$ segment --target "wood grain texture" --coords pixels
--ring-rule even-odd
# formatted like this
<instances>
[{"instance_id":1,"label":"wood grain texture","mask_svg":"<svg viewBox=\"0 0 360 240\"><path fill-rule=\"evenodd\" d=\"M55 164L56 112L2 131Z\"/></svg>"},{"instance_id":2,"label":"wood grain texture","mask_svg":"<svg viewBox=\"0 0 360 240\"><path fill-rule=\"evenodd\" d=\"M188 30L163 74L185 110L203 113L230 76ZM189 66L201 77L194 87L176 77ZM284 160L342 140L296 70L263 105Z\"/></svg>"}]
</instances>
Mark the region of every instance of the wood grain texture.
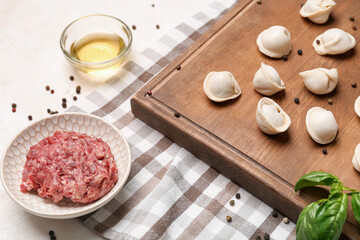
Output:
<instances>
[{"instance_id":1,"label":"wood grain texture","mask_svg":"<svg viewBox=\"0 0 360 240\"><path fill-rule=\"evenodd\" d=\"M315 38L329 28L338 27L352 34L358 42L360 30L355 31L351 29L360 19L360 1L354 0L338 1L328 22L323 25L316 25L298 15L302 1L268 0L259 5L249 0L242 0L184 53L167 67L132 98L131 102L133 114L181 145L237 183L295 221L301 209L313 199L319 198L325 191L310 189L300 194L294 194L293 187L297 180L306 173L316 170L326 171L339 176L346 186L360 189L360 176L352 167L351 160L356 146L360 141L360 121L353 109L354 102L360 93L359 88L352 88L350 83L355 82L360 86L360 75L358 46L353 50L339 56L320 56L312 49L312 43ZM292 124L287 132L274 136L268 136L260 131L255 120L256 104L263 97L252 88L252 80L262 61L276 68L286 85L286 90L271 97L286 111L292 120ZM319 106L332 111L339 125L339 132L335 141L327 146L319 145L312 140L306 130L305 121L306 112L313 106ZM256 39L259 33L272 25L281 25L290 30L293 50L286 61L269 58L259 52L256 45ZM241 96L237 99L222 103L214 103L208 99L202 89L203 80L209 71L229 71L233 73L242 90ZM323 96L314 95L308 91L298 73L318 67L337 68L339 73L339 82L334 92ZM343 234L350 238L360 238L358 225L349 209L349 219L344 228ZM174 111L181 113L181 118L174 118ZM149 89L153 92L152 96L143 96ZM300 104L296 105L293 100L297 96L300 100ZM303 49L302 57L296 53L297 49ZM355 16L356 22L349 21L350 15ZM174 69L179 63L182 67L180 71ZM328 150L327 156L322 153L323 147ZM332 98L334 103L329 105L327 99Z\"/></svg>"}]
</instances>

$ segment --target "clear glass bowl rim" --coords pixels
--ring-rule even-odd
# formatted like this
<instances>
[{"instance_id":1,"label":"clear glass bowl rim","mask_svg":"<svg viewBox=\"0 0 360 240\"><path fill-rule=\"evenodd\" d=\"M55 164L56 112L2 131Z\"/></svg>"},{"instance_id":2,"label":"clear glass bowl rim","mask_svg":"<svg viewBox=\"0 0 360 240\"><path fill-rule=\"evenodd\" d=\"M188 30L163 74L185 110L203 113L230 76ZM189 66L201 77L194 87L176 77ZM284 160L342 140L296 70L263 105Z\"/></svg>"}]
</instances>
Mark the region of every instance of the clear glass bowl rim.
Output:
<instances>
[{"instance_id":1,"label":"clear glass bowl rim","mask_svg":"<svg viewBox=\"0 0 360 240\"><path fill-rule=\"evenodd\" d=\"M121 20L115 17L109 15L103 14L90 14L92 15L87 15L79 18L71 22L63 31L60 37L60 46L62 51L67 58L72 62L74 62L84 66L91 67L95 67L99 65L105 65L111 63L120 58L128 53L131 47L133 39L133 36L131 31L127 24ZM73 58L65 48L65 35L67 31L73 24L86 18L92 17L96 17L94 16L100 17L104 17L111 18L121 23L126 30L126 34L128 35L128 43L124 51L123 51L118 55L116 57L106 61L100 62L87 62L79 60L80 59Z\"/></svg>"}]
</instances>

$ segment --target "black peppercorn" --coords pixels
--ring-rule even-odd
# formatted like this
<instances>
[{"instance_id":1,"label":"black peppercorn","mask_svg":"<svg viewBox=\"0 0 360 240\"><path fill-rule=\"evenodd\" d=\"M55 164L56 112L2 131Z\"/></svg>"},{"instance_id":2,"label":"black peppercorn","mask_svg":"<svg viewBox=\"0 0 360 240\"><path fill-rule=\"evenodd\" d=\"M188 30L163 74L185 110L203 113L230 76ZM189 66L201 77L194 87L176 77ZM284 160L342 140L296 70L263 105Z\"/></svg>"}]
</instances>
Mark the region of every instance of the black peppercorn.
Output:
<instances>
[{"instance_id":1,"label":"black peppercorn","mask_svg":"<svg viewBox=\"0 0 360 240\"><path fill-rule=\"evenodd\" d=\"M49 233L50 236L53 236L55 234L53 230L50 230Z\"/></svg>"},{"instance_id":2,"label":"black peppercorn","mask_svg":"<svg viewBox=\"0 0 360 240\"><path fill-rule=\"evenodd\" d=\"M266 240L270 240L270 237L268 233L265 233L264 235L264 239Z\"/></svg>"},{"instance_id":3,"label":"black peppercorn","mask_svg":"<svg viewBox=\"0 0 360 240\"><path fill-rule=\"evenodd\" d=\"M354 16L350 16L349 19L350 21L354 21L355 19L355 17Z\"/></svg>"},{"instance_id":4,"label":"black peppercorn","mask_svg":"<svg viewBox=\"0 0 360 240\"><path fill-rule=\"evenodd\" d=\"M77 97L75 96L73 96L73 100L76 101L77 101Z\"/></svg>"},{"instance_id":5,"label":"black peppercorn","mask_svg":"<svg viewBox=\"0 0 360 240\"><path fill-rule=\"evenodd\" d=\"M235 199L240 199L241 197L240 193L236 193L235 197L237 198Z\"/></svg>"},{"instance_id":6,"label":"black peppercorn","mask_svg":"<svg viewBox=\"0 0 360 240\"><path fill-rule=\"evenodd\" d=\"M300 102L299 98L295 98L294 100L295 104L299 104Z\"/></svg>"},{"instance_id":7,"label":"black peppercorn","mask_svg":"<svg viewBox=\"0 0 360 240\"><path fill-rule=\"evenodd\" d=\"M63 102L62 105L63 108L66 108L67 106L66 102Z\"/></svg>"},{"instance_id":8,"label":"black peppercorn","mask_svg":"<svg viewBox=\"0 0 360 240\"><path fill-rule=\"evenodd\" d=\"M30 120L32 120L32 116L30 115L28 115L28 120L32 121Z\"/></svg>"},{"instance_id":9,"label":"black peppercorn","mask_svg":"<svg viewBox=\"0 0 360 240\"><path fill-rule=\"evenodd\" d=\"M74 76L70 76L69 78L72 82L74 80Z\"/></svg>"},{"instance_id":10,"label":"black peppercorn","mask_svg":"<svg viewBox=\"0 0 360 240\"><path fill-rule=\"evenodd\" d=\"M327 149L323 149L322 151L325 156L327 153Z\"/></svg>"},{"instance_id":11,"label":"black peppercorn","mask_svg":"<svg viewBox=\"0 0 360 240\"><path fill-rule=\"evenodd\" d=\"M178 70L181 70L181 65L180 64L176 66L177 71Z\"/></svg>"},{"instance_id":12,"label":"black peppercorn","mask_svg":"<svg viewBox=\"0 0 360 240\"><path fill-rule=\"evenodd\" d=\"M66 102L67 101L66 98L62 98L62 102Z\"/></svg>"},{"instance_id":13,"label":"black peppercorn","mask_svg":"<svg viewBox=\"0 0 360 240\"><path fill-rule=\"evenodd\" d=\"M49 109L47 109L47 112L50 113L52 111Z\"/></svg>"},{"instance_id":14,"label":"black peppercorn","mask_svg":"<svg viewBox=\"0 0 360 240\"><path fill-rule=\"evenodd\" d=\"M316 40L316 44L320 44L320 40Z\"/></svg>"},{"instance_id":15,"label":"black peppercorn","mask_svg":"<svg viewBox=\"0 0 360 240\"><path fill-rule=\"evenodd\" d=\"M178 118L180 117L180 113L176 112L175 111L174 115L177 119Z\"/></svg>"},{"instance_id":16,"label":"black peppercorn","mask_svg":"<svg viewBox=\"0 0 360 240\"><path fill-rule=\"evenodd\" d=\"M358 87L356 86L358 85L354 82L350 84L352 85L351 86L354 88Z\"/></svg>"},{"instance_id":17,"label":"black peppercorn","mask_svg":"<svg viewBox=\"0 0 360 240\"><path fill-rule=\"evenodd\" d=\"M298 55L302 55L303 53L302 49L298 49L297 51Z\"/></svg>"},{"instance_id":18,"label":"black peppercorn","mask_svg":"<svg viewBox=\"0 0 360 240\"><path fill-rule=\"evenodd\" d=\"M288 55L285 55L281 58L285 61L289 60L288 59Z\"/></svg>"},{"instance_id":19,"label":"black peppercorn","mask_svg":"<svg viewBox=\"0 0 360 240\"><path fill-rule=\"evenodd\" d=\"M273 217L276 218L278 217L278 213L275 211L273 211L272 214Z\"/></svg>"},{"instance_id":20,"label":"black peppercorn","mask_svg":"<svg viewBox=\"0 0 360 240\"><path fill-rule=\"evenodd\" d=\"M81 86L77 85L79 86L76 86L76 93L79 94L80 94L81 90Z\"/></svg>"}]
</instances>

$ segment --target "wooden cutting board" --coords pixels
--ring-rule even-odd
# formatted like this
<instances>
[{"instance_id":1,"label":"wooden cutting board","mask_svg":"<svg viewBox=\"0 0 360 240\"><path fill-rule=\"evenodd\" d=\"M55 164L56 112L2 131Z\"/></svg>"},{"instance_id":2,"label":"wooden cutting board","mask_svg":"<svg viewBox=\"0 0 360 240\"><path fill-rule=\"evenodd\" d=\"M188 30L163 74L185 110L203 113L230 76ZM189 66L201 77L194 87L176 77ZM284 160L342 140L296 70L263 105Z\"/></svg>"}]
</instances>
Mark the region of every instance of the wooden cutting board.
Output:
<instances>
[{"instance_id":1,"label":"wooden cutting board","mask_svg":"<svg viewBox=\"0 0 360 240\"><path fill-rule=\"evenodd\" d=\"M320 56L313 50L312 43L315 38L329 28L338 27L352 34L358 41L360 30L360 0L338 1L328 22L323 25L316 25L298 15L303 0L263 0L261 5L249 0L240 0L235 7L231 10L185 52L155 77L131 99L132 110L134 115L179 144L241 186L296 222L301 210L314 199L323 195L327 192L318 188L309 189L299 194L294 192L294 185L301 176L311 171L319 170L338 175L343 183L351 188L360 189L360 176L353 168L351 162L356 145L360 142L360 119L354 112L354 103L360 92L360 73L359 46L344 54L336 56ZM262 61L277 69L286 86L286 90L271 97L291 116L292 123L287 132L274 136L263 134L256 124L255 115L257 103L263 97L253 89L252 80ZM307 132L305 122L306 111L315 106L319 106L332 111L339 125L339 131L336 139L333 143L323 146L314 142ZM204 80L209 71L229 71L233 73L242 90L241 96L237 99L222 103L215 103L209 100L201 88ZM256 43L256 39L259 33L273 25L282 25L291 32L292 50L287 61L269 58L259 52ZM323 96L314 95L308 91L298 73L318 67L337 68L339 75L339 82L334 92ZM360 228L351 212L350 206L348 220L342 233L349 238L360 238ZM352 88L351 82L357 82L358 88ZM303 56L297 54L298 48L303 50ZM293 103L296 97L300 99L300 104ZM333 99L333 105L328 105L328 98ZM349 20L349 16L355 16L355 22ZM358 25L359 30L353 30L352 25ZM145 95L148 90L153 91L151 96ZM179 118L174 116L175 111L181 114ZM181 63L181 71L174 68ZM325 148L328 152L327 156L321 151Z\"/></svg>"}]
</instances>

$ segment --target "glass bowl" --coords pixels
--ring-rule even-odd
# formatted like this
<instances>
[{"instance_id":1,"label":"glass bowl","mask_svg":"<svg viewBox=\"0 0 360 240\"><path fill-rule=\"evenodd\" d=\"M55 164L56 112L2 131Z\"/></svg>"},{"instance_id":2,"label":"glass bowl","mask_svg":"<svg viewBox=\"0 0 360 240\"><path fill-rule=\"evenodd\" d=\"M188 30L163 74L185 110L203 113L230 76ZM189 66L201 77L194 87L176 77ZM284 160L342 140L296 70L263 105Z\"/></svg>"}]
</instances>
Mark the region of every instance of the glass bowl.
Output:
<instances>
[{"instance_id":1,"label":"glass bowl","mask_svg":"<svg viewBox=\"0 0 360 240\"><path fill-rule=\"evenodd\" d=\"M62 33L60 39L60 45L66 59L77 69L86 73L100 75L104 74L108 75L114 73L123 62L130 51L133 37L130 28L121 20L108 15L98 14L81 17L74 21L67 26ZM72 48L86 37L95 34L106 34L120 37L123 43L123 46L116 56L108 60L96 62L84 61L80 60L77 55L73 53Z\"/></svg>"}]
</instances>

